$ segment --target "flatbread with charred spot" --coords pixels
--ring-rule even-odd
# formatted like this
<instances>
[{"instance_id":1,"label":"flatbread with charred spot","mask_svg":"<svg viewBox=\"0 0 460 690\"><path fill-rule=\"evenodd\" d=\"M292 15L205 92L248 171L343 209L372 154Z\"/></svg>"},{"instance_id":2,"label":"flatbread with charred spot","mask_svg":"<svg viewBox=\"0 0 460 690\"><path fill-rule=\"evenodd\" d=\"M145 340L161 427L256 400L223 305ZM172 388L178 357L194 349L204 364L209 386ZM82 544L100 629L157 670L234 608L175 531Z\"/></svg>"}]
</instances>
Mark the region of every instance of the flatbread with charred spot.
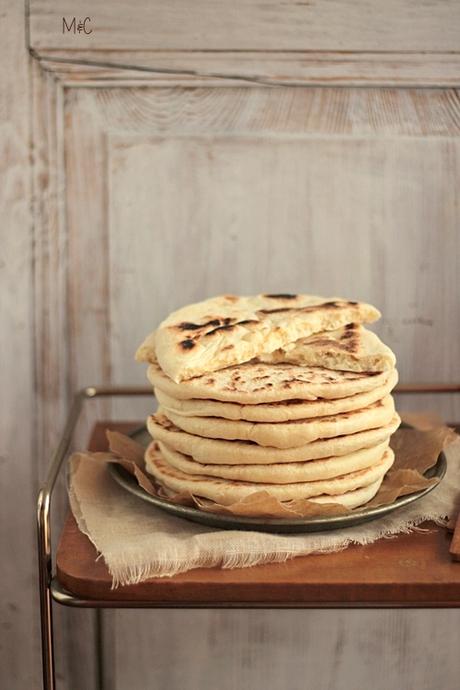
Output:
<instances>
[{"instance_id":1,"label":"flatbread with charred spot","mask_svg":"<svg viewBox=\"0 0 460 690\"><path fill-rule=\"evenodd\" d=\"M380 315L377 309L368 304L343 299L304 295L275 294L247 297L227 295L212 298L177 310L161 323L158 329L146 338L136 352L137 361L158 362L165 373L176 383L227 367L245 362L263 354L268 354L288 344L322 331L334 330L350 323L366 323L375 321Z\"/></svg>"},{"instance_id":2,"label":"flatbread with charred spot","mask_svg":"<svg viewBox=\"0 0 460 690\"><path fill-rule=\"evenodd\" d=\"M316 418L362 409L374 403L389 394L397 383L398 379L397 372L394 368L389 374L388 378L383 384L372 389L347 397L336 399L294 400L272 402L257 404L242 404L234 402L226 402L210 399L181 399L173 397L159 388L155 388L154 392L157 399L162 408L183 416L218 417L236 421L241 420L256 422L286 422L292 420Z\"/></svg>"},{"instance_id":3,"label":"flatbread with charred spot","mask_svg":"<svg viewBox=\"0 0 460 690\"><path fill-rule=\"evenodd\" d=\"M384 385L392 374L388 371L379 373L336 371L320 367L301 366L287 363L271 364L255 361L230 367L191 379L178 384L164 373L158 363L151 363L146 374L153 386L178 399L208 399L245 404L257 404L291 400L316 400L321 397L328 400L348 397L360 393L373 390L377 387Z\"/></svg>"}]
</instances>

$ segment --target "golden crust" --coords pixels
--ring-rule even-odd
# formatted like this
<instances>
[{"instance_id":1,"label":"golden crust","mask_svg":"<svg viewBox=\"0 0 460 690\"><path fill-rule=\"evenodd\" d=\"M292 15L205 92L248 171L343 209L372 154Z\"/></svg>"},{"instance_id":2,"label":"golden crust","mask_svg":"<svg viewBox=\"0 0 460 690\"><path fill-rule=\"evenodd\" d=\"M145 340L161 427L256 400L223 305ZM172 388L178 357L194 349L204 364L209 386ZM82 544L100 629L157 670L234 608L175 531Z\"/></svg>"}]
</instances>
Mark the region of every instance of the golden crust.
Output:
<instances>
[{"instance_id":1,"label":"golden crust","mask_svg":"<svg viewBox=\"0 0 460 690\"><path fill-rule=\"evenodd\" d=\"M241 297L225 295L187 306L173 313L161 323L157 331L146 338L136 353L136 360L152 362L157 359L161 367L174 381L178 382L227 367L248 361L262 354L268 354L290 343L319 332L333 330L350 323L373 322L381 315L372 305L335 298L329 298L307 295L260 295L252 297Z\"/></svg>"}]
</instances>

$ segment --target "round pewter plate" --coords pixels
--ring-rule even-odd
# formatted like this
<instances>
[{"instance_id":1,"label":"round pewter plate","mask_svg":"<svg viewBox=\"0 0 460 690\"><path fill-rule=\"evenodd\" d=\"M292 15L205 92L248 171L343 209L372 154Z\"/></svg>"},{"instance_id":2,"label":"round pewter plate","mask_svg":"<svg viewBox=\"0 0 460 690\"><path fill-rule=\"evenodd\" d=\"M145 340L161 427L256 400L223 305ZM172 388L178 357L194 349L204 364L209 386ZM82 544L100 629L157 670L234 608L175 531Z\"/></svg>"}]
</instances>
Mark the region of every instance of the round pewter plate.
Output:
<instances>
[{"instance_id":1,"label":"round pewter plate","mask_svg":"<svg viewBox=\"0 0 460 690\"><path fill-rule=\"evenodd\" d=\"M111 475L120 486L141 499L175 516L208 526L226 529L232 529L278 533L295 533L316 532L350 527L382 517L421 498L434 489L437 485L430 486L416 493L398 498L392 504L373 508L359 508L346 515L290 519L278 518L260 518L215 514L202 511L197 508L175 504L165 499L150 495L139 486L135 478L121 466L116 464L109 464L108 468ZM425 473L426 478L436 477L440 480L444 477L447 465L445 455L441 452L435 465ZM152 439L144 426L131 434L134 439L146 447Z\"/></svg>"}]
</instances>

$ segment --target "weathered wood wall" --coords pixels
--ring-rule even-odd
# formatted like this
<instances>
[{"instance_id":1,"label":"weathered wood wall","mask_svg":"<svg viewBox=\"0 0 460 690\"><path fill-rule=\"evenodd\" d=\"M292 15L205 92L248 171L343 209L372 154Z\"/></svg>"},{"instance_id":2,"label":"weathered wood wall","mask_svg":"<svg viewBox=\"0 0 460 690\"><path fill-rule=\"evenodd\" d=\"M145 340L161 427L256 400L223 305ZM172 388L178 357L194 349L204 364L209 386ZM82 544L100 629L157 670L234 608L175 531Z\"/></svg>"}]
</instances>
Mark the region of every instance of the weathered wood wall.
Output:
<instances>
[{"instance_id":1,"label":"weathered wood wall","mask_svg":"<svg viewBox=\"0 0 460 690\"><path fill-rule=\"evenodd\" d=\"M34 496L37 486L37 469L32 457L35 437L34 380L33 370L34 333L32 313L32 234L30 164L30 133L29 60L25 45L23 6L10 2L2 10L2 21L8 24L0 43L0 58L2 87L0 91L0 205L1 211L0 278L1 342L0 371L0 440L0 483L1 489L0 518L1 572L2 590L1 605L0 684L17 688L33 686L39 678L39 648L36 610L37 600L33 583L35 572L35 549ZM31 631L31 616L35 624Z\"/></svg>"},{"instance_id":2,"label":"weathered wood wall","mask_svg":"<svg viewBox=\"0 0 460 690\"><path fill-rule=\"evenodd\" d=\"M373 301L385 314L378 331L397 353L403 382L460 380L460 346L456 332L460 305L459 270L460 97L459 3L421 4L413 1L293 3L195 3L192 13L185 2L77 3L80 16L92 16L93 35L61 35L62 16L74 16L75 4L33 0L30 7L32 60L26 54L23 7L5 1L9 31L0 46L5 86L1 91L2 201L2 306L7 344L2 360L2 486L11 485L1 508L15 517L1 522L4 558L6 654L0 677L10 689L38 686L39 657L34 552L33 500L50 452L59 435L73 389L96 382L132 383L145 381L143 368L133 362L133 351L144 334L173 307L219 292L298 291L346 295ZM455 632L460 617L456 611L318 612L123 612L103 614L105 688L198 687L304 688L339 690L365 686L454 690L460 670ZM93 611L60 610L56 621L60 688L96 688L98 671L93 652L96 634ZM79 444L95 417L141 418L150 408L147 401L92 405L81 424ZM459 401L433 399L411 403L436 408L448 419L460 419ZM58 525L66 505L62 484L55 505ZM18 515L19 494L25 507ZM266 89L264 81L281 85Z\"/></svg>"}]
</instances>

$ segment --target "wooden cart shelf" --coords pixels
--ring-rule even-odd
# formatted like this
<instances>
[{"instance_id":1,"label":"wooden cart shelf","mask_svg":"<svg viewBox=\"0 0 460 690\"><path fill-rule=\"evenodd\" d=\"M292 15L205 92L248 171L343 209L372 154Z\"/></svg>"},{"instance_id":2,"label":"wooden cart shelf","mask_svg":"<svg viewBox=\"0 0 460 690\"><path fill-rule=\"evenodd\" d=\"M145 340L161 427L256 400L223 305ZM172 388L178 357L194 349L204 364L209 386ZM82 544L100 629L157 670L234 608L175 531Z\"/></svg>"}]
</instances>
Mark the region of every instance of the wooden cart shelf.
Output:
<instances>
[{"instance_id":1,"label":"wooden cart shelf","mask_svg":"<svg viewBox=\"0 0 460 690\"><path fill-rule=\"evenodd\" d=\"M56 598L63 603L73 603L59 595L61 588L90 606L201 607L334 607L339 606L364 607L451 607L460 605L460 564L451 562L449 555L450 534L429 522L423 526L429 531L382 540L367 546L354 546L336 553L299 557L280 564L261 565L250 568L228 570L216 568L197 569L169 578L156 578L138 584L111 589L111 578L102 559L96 560L97 552L87 537L80 532L73 517L69 515L62 534L57 555L57 578L54 583Z\"/></svg>"},{"instance_id":2,"label":"wooden cart shelf","mask_svg":"<svg viewBox=\"0 0 460 690\"><path fill-rule=\"evenodd\" d=\"M96 560L96 550L87 537L80 532L73 517L69 515L59 541L56 562L56 577L53 583L53 596L62 603L96 606L253 607L325 607L329 606L372 607L451 607L460 605L460 564L452 562L449 553L450 536L445 529L428 522L422 526L425 530L378 541L368 546L352 546L343 551L295 558L284 563L229 570L215 568L197 569L169 578L155 578L139 584L111 589L111 579L103 559ZM95 427L89 446L91 450L105 450L106 446L104 430L108 427L125 432L137 425L100 423Z\"/></svg>"}]
</instances>

